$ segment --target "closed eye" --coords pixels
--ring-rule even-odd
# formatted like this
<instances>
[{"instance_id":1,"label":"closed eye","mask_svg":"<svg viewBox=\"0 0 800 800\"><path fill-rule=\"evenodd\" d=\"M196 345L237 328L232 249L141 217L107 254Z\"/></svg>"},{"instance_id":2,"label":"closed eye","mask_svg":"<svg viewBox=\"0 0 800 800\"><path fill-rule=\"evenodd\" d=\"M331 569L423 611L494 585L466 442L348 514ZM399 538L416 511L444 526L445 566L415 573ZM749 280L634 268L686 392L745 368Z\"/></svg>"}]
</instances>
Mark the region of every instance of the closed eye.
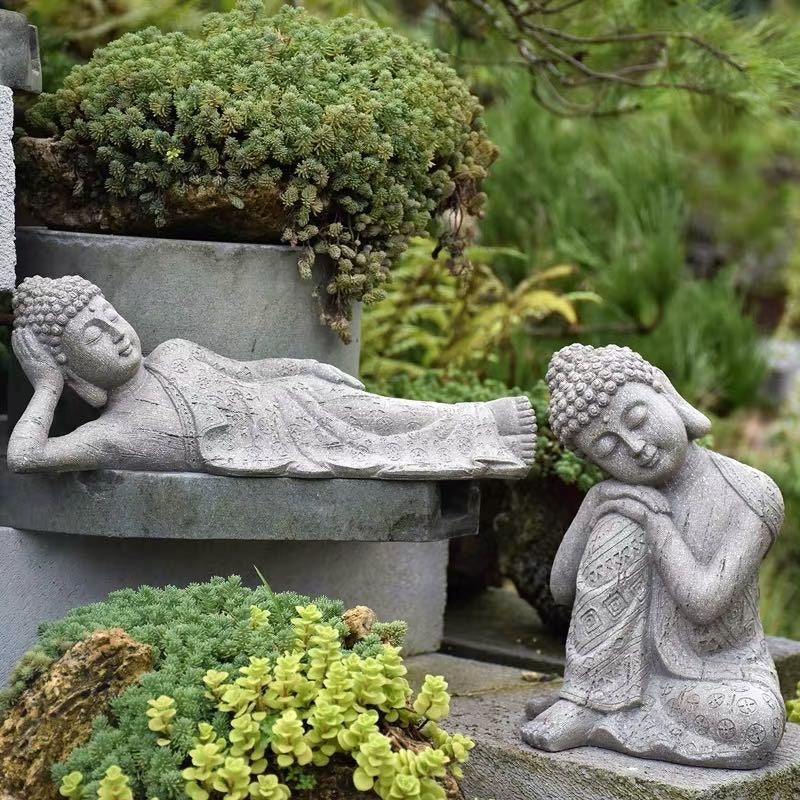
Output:
<instances>
[{"instance_id":1,"label":"closed eye","mask_svg":"<svg viewBox=\"0 0 800 800\"><path fill-rule=\"evenodd\" d=\"M608 433L601 436L593 442L597 458L606 458L612 455L617 448L620 440L615 434Z\"/></svg>"},{"instance_id":2,"label":"closed eye","mask_svg":"<svg viewBox=\"0 0 800 800\"><path fill-rule=\"evenodd\" d=\"M96 325L88 325L84 330L83 334L84 340L87 344L91 344L96 342L101 337L102 333L101 329Z\"/></svg>"},{"instance_id":3,"label":"closed eye","mask_svg":"<svg viewBox=\"0 0 800 800\"><path fill-rule=\"evenodd\" d=\"M646 421L649 412L646 403L637 403L627 410L624 417L624 421L627 427L632 430L638 428Z\"/></svg>"}]
</instances>

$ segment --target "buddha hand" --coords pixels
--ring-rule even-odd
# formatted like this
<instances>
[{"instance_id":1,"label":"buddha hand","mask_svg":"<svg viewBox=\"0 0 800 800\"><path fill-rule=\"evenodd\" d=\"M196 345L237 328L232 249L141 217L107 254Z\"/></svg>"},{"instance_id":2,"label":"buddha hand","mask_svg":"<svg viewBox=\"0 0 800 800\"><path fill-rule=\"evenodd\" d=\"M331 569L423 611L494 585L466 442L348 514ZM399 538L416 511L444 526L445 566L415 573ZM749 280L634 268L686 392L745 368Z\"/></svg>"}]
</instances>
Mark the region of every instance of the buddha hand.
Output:
<instances>
[{"instance_id":1,"label":"buddha hand","mask_svg":"<svg viewBox=\"0 0 800 800\"><path fill-rule=\"evenodd\" d=\"M323 380L333 383L340 383L359 390L364 390L365 386L356 378L329 364L320 362L315 362L312 367L312 371L315 376Z\"/></svg>"},{"instance_id":2,"label":"buddha hand","mask_svg":"<svg viewBox=\"0 0 800 800\"><path fill-rule=\"evenodd\" d=\"M592 527L602 517L611 513L618 513L635 521L643 527L649 527L649 523L664 515L669 515L670 511L669 503L664 495L656 489L648 486L627 484L614 480L607 480L596 486L597 504L592 520Z\"/></svg>"},{"instance_id":3,"label":"buddha hand","mask_svg":"<svg viewBox=\"0 0 800 800\"><path fill-rule=\"evenodd\" d=\"M599 503L611 500L625 498L635 500L643 504L656 514L669 513L670 505L664 494L654 487L643 485L627 484L617 480L609 479L598 484L596 488Z\"/></svg>"},{"instance_id":4,"label":"buddha hand","mask_svg":"<svg viewBox=\"0 0 800 800\"><path fill-rule=\"evenodd\" d=\"M12 334L12 348L23 370L34 388L47 387L59 392L63 389L64 380L62 372L48 346L41 342L29 328L16 329Z\"/></svg>"}]
</instances>

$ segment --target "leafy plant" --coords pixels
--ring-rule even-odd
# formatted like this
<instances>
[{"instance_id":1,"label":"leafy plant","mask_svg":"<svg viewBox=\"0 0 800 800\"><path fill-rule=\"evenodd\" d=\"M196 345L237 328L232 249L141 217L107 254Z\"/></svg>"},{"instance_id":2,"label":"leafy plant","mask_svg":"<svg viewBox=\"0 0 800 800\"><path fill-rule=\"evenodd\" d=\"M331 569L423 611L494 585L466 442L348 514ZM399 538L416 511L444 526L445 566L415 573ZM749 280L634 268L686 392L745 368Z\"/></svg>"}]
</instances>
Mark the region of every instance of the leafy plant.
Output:
<instances>
[{"instance_id":1,"label":"leafy plant","mask_svg":"<svg viewBox=\"0 0 800 800\"><path fill-rule=\"evenodd\" d=\"M526 264L527 258L520 252L509 248L472 246L464 252L472 266L468 275L462 281L453 276L442 263L431 256L431 241L416 238L396 267L392 284L386 289L386 298L368 309L364 317L362 374L369 378L387 378L396 374L421 375L428 369L448 366L460 369L474 367L485 374L487 363L504 363L507 367L506 380L514 381L514 356L513 337L524 329L525 325L555 314L569 324L577 323L577 303L581 301L600 301L596 294L585 292L560 292L546 287L546 283L569 276L574 270L569 264L536 271L512 288L496 275L490 264L498 258L509 258Z\"/></svg>"},{"instance_id":2,"label":"leafy plant","mask_svg":"<svg viewBox=\"0 0 800 800\"><path fill-rule=\"evenodd\" d=\"M485 186L493 199L480 229L485 244L511 246L544 263L573 263L577 270L564 281L564 290L595 291L604 301L582 306L580 324L569 329L550 322L531 326L513 342L517 371L513 382L529 385L542 374L549 352L574 339L593 344L627 344L668 372L675 386L693 403L722 411L754 402L763 372L758 330L744 306L744 252L732 247L729 267L698 280L691 272L687 236L691 213L690 200L702 197L710 169L693 166L696 160L727 162L732 154L712 156L707 137L698 146L690 135L694 126L684 122L676 133L672 108L659 115L637 115L611 120L560 119L544 111L531 96L525 76L509 76L504 84L504 99L487 113L487 124L503 153ZM511 285L527 278L526 263L500 256L494 261L495 272ZM536 141L539 155L535 170L520 170L530 141ZM784 237L777 223L772 235L762 229L759 239L765 249L769 238ZM739 194L734 184L714 187L716 193ZM739 140L735 152L744 159L746 144ZM791 213L788 199L781 202L782 214Z\"/></svg>"},{"instance_id":3,"label":"leafy plant","mask_svg":"<svg viewBox=\"0 0 800 800\"><path fill-rule=\"evenodd\" d=\"M384 644L373 632L349 650L342 643L349 630L341 619L341 604L322 598L314 602L292 593L272 594L266 586L251 591L232 578L178 589L143 588L113 593L106 602L77 609L62 621L45 626L39 647L55 657L70 641L100 627L119 626L156 649L157 667L113 701L109 715L97 717L91 738L52 770L62 796L74 800L144 800L150 798L288 800L294 790L313 789L315 772L331 765L351 769L353 783L362 791L374 790L383 800L444 800L443 780L448 774L457 775L473 744L465 736L447 734L436 724L449 710L448 686L442 677L428 676L415 701L398 646ZM251 625L253 606L272 612L255 630Z\"/></svg>"},{"instance_id":4,"label":"leafy plant","mask_svg":"<svg viewBox=\"0 0 800 800\"><path fill-rule=\"evenodd\" d=\"M553 114L569 117L593 116L605 118L627 114L643 108L660 108L666 95L682 95L714 114L732 108L761 112L796 103L795 89L798 71L797 30L779 13L750 18L734 12L729 3L699 3L683 0L657 4L646 0L571 0L559 4L543 0L520 3L515 0L436 0L436 4L454 23L450 32L463 40L499 43L506 61L527 72L535 100Z\"/></svg>"},{"instance_id":5,"label":"leafy plant","mask_svg":"<svg viewBox=\"0 0 800 800\"><path fill-rule=\"evenodd\" d=\"M788 722L800 723L800 683L798 683L796 691L795 697L786 701L787 715Z\"/></svg>"},{"instance_id":6,"label":"leafy plant","mask_svg":"<svg viewBox=\"0 0 800 800\"><path fill-rule=\"evenodd\" d=\"M29 129L52 137L44 140L24 137L16 143L26 188L21 200L40 218L67 227L135 233L158 227L184 235L193 231L260 241L282 241L305 248L299 268L309 278L314 255L329 256L334 266L323 287L323 319L347 339L351 299L374 301L410 236L422 234L437 214L479 214L483 200L479 187L497 153L482 131L481 106L442 55L363 19L343 17L327 22L290 7L269 18L260 0L243 0L232 13L208 15L198 38L150 29L123 37L96 51L90 63L75 68L56 93L43 96L28 114ZM458 263L464 244L457 223L446 228L439 239Z\"/></svg>"}]
</instances>

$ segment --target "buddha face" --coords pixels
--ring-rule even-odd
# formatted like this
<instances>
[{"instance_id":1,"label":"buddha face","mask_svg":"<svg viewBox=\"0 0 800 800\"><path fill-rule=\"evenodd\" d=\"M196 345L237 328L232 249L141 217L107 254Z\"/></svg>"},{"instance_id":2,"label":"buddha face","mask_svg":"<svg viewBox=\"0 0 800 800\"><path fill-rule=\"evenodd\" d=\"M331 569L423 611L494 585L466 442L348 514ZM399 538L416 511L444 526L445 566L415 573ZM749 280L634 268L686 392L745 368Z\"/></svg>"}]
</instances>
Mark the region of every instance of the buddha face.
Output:
<instances>
[{"instance_id":1,"label":"buddha face","mask_svg":"<svg viewBox=\"0 0 800 800\"><path fill-rule=\"evenodd\" d=\"M123 385L135 375L143 361L139 337L131 326L104 297L96 296L76 314L65 327L62 338L62 349L67 358L68 369L93 386L108 390Z\"/></svg>"},{"instance_id":2,"label":"buddha face","mask_svg":"<svg viewBox=\"0 0 800 800\"><path fill-rule=\"evenodd\" d=\"M620 387L602 413L574 435L573 444L594 463L613 477L625 483L655 486L663 484L678 472L687 455L688 439L685 422L667 397L646 384L629 381Z\"/></svg>"}]
</instances>

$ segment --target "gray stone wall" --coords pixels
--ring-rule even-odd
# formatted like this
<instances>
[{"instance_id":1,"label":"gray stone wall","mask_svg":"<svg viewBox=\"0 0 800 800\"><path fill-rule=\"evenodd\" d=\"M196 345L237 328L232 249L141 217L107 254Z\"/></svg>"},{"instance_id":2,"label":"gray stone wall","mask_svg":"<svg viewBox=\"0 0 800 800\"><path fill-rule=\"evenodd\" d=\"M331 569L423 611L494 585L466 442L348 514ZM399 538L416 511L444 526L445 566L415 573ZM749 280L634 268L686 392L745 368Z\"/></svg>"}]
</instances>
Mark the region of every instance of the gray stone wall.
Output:
<instances>
[{"instance_id":1,"label":"gray stone wall","mask_svg":"<svg viewBox=\"0 0 800 800\"><path fill-rule=\"evenodd\" d=\"M294 590L314 596L323 593L342 599L347 605L366 604L374 609L381 620L404 619L410 624L406 650L408 654L437 650L441 637L446 588L447 542L422 543L177 541L129 539L121 540L24 531L0 527L0 574L3 584L0 612L0 683L4 683L18 658L35 643L38 623L59 618L76 605L99 601L115 589L142 585L182 585L220 575L240 574L250 586L259 583L253 566L260 568L274 590Z\"/></svg>"}]
</instances>

